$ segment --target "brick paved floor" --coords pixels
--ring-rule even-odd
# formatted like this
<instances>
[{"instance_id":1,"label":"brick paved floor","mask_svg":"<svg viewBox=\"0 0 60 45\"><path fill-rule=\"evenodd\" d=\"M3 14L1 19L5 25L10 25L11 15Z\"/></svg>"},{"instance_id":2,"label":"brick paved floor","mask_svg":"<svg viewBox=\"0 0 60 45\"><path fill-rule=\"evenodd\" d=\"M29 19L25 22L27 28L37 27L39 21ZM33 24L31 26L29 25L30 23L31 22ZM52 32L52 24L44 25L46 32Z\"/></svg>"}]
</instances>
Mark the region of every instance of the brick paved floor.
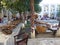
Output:
<instances>
[{"instance_id":1,"label":"brick paved floor","mask_svg":"<svg viewBox=\"0 0 60 45\"><path fill-rule=\"evenodd\" d=\"M52 35L52 31L51 33L40 33L36 35L36 38L56 38L60 38L60 37L55 36L55 37Z\"/></svg>"},{"instance_id":2,"label":"brick paved floor","mask_svg":"<svg viewBox=\"0 0 60 45\"><path fill-rule=\"evenodd\" d=\"M60 38L37 38L33 39L29 39L28 41L28 45L60 45Z\"/></svg>"}]
</instances>

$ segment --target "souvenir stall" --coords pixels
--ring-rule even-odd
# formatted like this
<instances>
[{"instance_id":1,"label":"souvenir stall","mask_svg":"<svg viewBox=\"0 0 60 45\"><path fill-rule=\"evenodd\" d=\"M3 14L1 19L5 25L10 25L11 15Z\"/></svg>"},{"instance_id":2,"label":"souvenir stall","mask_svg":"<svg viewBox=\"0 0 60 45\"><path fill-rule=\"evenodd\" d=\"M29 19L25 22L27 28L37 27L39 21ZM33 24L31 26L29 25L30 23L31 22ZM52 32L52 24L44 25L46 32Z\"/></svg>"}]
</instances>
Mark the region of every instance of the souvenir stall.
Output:
<instances>
[{"instance_id":1,"label":"souvenir stall","mask_svg":"<svg viewBox=\"0 0 60 45\"><path fill-rule=\"evenodd\" d=\"M8 44L13 45L14 45L14 36L18 34L20 30L23 26L23 22L22 24L19 17L18 16L18 20L15 13L14 18L12 14L12 13L7 10L6 13L7 14L3 14L2 12L2 16L0 15L2 18L2 22L0 24L0 45L10 45ZM18 14L17 13L17 15L18 15Z\"/></svg>"},{"instance_id":2,"label":"souvenir stall","mask_svg":"<svg viewBox=\"0 0 60 45\"><path fill-rule=\"evenodd\" d=\"M15 45L14 42L14 36L18 34L20 32L22 25L22 23L20 23L20 24L15 27L17 28L12 29L12 33L10 34L5 34L2 32L1 31L0 29L0 45Z\"/></svg>"}]
</instances>

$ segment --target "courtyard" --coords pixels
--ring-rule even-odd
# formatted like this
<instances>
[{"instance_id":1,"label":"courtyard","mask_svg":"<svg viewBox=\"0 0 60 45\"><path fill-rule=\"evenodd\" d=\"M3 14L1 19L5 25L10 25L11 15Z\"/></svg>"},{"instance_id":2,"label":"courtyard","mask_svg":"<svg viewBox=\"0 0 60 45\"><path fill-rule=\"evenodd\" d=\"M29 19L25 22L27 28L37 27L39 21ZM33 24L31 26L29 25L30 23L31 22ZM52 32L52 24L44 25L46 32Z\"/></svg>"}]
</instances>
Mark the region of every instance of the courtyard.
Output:
<instances>
[{"instance_id":1,"label":"courtyard","mask_svg":"<svg viewBox=\"0 0 60 45\"><path fill-rule=\"evenodd\" d=\"M56 0L45 0L47 1L43 0L12 0L14 1L10 0L0 0L0 45L60 45L60 0L54 1Z\"/></svg>"}]
</instances>

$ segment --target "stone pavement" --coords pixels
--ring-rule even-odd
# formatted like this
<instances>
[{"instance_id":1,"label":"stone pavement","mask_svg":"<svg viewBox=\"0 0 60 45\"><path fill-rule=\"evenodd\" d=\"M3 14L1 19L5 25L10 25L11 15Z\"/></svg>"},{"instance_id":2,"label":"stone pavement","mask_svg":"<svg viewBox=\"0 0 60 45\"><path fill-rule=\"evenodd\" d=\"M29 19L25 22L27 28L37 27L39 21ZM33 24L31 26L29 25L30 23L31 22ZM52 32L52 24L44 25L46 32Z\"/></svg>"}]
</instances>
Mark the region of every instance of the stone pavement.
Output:
<instances>
[{"instance_id":1,"label":"stone pavement","mask_svg":"<svg viewBox=\"0 0 60 45\"><path fill-rule=\"evenodd\" d=\"M37 38L33 39L29 39L28 41L28 45L60 45L60 38Z\"/></svg>"}]
</instances>

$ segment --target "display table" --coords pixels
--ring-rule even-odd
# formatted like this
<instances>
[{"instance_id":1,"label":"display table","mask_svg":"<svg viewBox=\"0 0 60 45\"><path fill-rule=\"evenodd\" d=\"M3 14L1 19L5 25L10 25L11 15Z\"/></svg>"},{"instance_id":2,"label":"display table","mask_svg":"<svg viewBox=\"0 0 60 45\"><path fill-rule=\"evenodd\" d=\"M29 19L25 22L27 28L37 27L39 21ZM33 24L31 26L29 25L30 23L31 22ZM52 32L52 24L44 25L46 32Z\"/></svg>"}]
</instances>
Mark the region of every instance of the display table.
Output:
<instances>
[{"instance_id":1,"label":"display table","mask_svg":"<svg viewBox=\"0 0 60 45\"><path fill-rule=\"evenodd\" d=\"M13 31L11 35L7 35L3 34L0 30L0 45L14 45L14 36L18 34L21 28L23 23L21 23L17 26L16 27L16 28L11 31Z\"/></svg>"},{"instance_id":2,"label":"display table","mask_svg":"<svg viewBox=\"0 0 60 45\"><path fill-rule=\"evenodd\" d=\"M52 30L56 30L60 27L58 27L59 23L59 21L54 19L51 19L47 20L37 20L35 21L43 25L43 24L47 25L45 26Z\"/></svg>"}]
</instances>

